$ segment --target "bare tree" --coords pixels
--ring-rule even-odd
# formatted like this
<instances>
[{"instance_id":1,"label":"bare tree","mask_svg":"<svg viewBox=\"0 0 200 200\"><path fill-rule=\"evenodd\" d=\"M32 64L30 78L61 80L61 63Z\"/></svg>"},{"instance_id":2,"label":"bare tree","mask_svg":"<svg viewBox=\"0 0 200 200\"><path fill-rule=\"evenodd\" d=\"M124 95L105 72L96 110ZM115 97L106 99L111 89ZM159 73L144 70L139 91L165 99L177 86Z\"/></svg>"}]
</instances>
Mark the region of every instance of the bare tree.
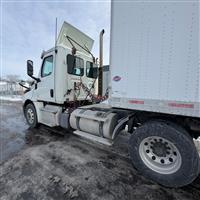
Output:
<instances>
[{"instance_id":1,"label":"bare tree","mask_svg":"<svg viewBox=\"0 0 200 200\"><path fill-rule=\"evenodd\" d=\"M18 83L20 80L20 76L19 75L11 74L6 76L7 82L7 86L8 88L7 89L9 93L13 95L14 94L16 94L17 81Z\"/></svg>"},{"instance_id":2,"label":"bare tree","mask_svg":"<svg viewBox=\"0 0 200 200\"><path fill-rule=\"evenodd\" d=\"M7 75L6 77L8 81L8 82L13 83L14 83L20 80L20 79L19 75L15 75L9 74L11 75Z\"/></svg>"}]
</instances>

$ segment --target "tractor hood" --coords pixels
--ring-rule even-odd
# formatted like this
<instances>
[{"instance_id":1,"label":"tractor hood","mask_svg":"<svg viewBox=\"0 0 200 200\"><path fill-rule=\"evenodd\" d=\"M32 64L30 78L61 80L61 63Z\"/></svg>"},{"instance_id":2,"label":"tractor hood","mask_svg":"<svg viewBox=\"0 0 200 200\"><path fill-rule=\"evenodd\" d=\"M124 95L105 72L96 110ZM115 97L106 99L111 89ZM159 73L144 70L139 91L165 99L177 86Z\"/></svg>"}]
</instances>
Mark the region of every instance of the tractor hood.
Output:
<instances>
[{"instance_id":1,"label":"tractor hood","mask_svg":"<svg viewBox=\"0 0 200 200\"><path fill-rule=\"evenodd\" d=\"M91 51L93 46L94 40L92 39L88 36L73 26L66 22L64 22L60 31L57 42L57 45L60 45L68 48L72 48L72 43L77 50L82 52L85 54L89 54L78 45L73 41L75 41L79 44L85 48L85 47L90 51ZM69 39L66 38L68 37Z\"/></svg>"}]
</instances>

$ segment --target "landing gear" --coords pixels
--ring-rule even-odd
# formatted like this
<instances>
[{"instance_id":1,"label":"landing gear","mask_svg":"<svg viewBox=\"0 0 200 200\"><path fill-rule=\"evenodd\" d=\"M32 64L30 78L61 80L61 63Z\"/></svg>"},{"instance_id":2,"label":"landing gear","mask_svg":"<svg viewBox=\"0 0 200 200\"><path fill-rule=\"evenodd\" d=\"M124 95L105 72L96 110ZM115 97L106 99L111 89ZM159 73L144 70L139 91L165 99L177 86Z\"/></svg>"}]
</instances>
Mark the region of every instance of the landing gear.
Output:
<instances>
[{"instance_id":1,"label":"landing gear","mask_svg":"<svg viewBox=\"0 0 200 200\"><path fill-rule=\"evenodd\" d=\"M185 130L175 124L161 121L156 121L152 122L149 122L136 129L130 139L129 144L130 155L134 166L140 171L147 177L165 186L174 187L178 187L186 185L190 183L198 176L200 169L200 161L198 153L191 137Z\"/></svg>"}]
</instances>

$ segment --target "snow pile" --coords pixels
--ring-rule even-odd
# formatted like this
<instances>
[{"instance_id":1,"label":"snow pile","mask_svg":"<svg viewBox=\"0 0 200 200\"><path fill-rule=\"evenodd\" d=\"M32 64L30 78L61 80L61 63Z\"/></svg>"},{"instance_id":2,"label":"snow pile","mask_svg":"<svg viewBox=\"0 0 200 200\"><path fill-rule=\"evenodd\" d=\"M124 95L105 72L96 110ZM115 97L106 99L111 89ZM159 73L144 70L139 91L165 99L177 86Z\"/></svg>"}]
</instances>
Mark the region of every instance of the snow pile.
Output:
<instances>
[{"instance_id":1,"label":"snow pile","mask_svg":"<svg viewBox=\"0 0 200 200\"><path fill-rule=\"evenodd\" d=\"M0 102L1 100L10 101L22 101L22 96L18 95L14 95L10 96L0 96Z\"/></svg>"}]
</instances>

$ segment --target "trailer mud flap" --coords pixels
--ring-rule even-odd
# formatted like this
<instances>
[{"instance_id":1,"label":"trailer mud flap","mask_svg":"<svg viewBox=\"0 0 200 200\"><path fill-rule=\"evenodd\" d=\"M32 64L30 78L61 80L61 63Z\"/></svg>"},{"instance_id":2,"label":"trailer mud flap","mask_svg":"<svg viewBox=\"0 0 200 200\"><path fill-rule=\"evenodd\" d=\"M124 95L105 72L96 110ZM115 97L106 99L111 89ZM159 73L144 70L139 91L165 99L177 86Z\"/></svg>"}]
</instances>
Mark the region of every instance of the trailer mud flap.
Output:
<instances>
[{"instance_id":1,"label":"trailer mud flap","mask_svg":"<svg viewBox=\"0 0 200 200\"><path fill-rule=\"evenodd\" d=\"M126 123L129 119L130 116L126 117L125 117L119 120L117 125L114 130L112 136L112 140L114 140L120 132L122 130L123 130Z\"/></svg>"}]
</instances>

